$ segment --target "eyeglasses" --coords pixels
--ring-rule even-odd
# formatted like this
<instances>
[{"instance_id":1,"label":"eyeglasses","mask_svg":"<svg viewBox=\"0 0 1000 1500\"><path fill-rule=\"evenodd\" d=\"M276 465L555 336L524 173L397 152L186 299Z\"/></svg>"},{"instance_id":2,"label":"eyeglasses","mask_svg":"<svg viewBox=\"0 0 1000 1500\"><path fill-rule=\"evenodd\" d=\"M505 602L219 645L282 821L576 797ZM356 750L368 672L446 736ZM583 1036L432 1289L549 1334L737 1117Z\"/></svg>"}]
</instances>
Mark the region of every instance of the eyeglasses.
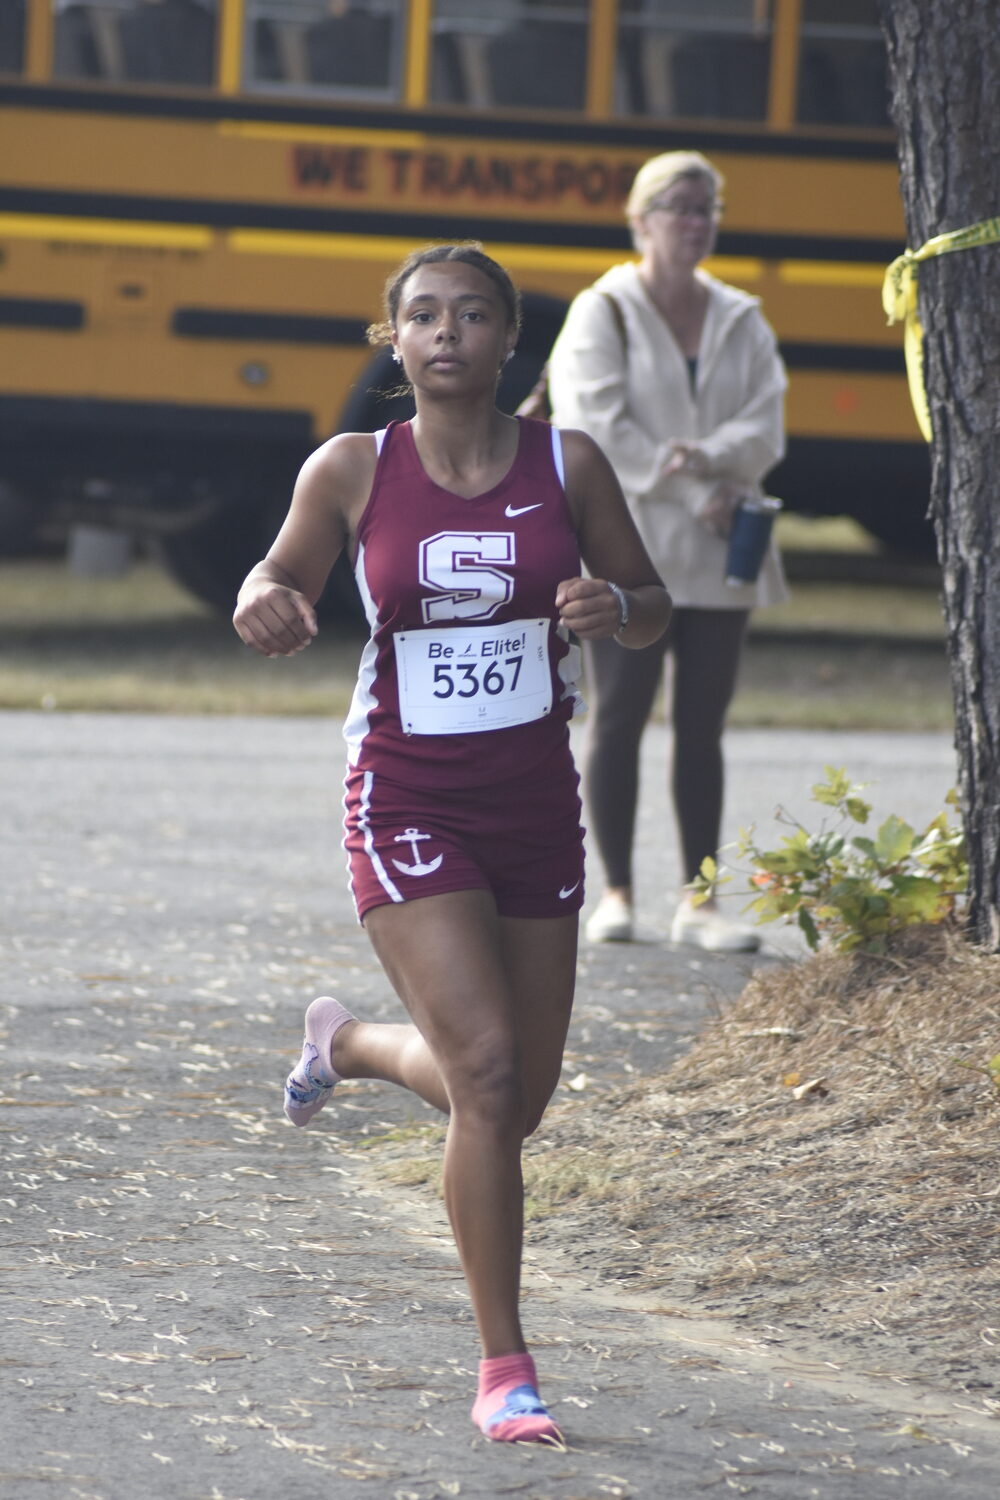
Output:
<instances>
[{"instance_id":1,"label":"eyeglasses","mask_svg":"<svg viewBox=\"0 0 1000 1500\"><path fill-rule=\"evenodd\" d=\"M665 213L674 218L698 219L706 222L719 219L722 213L724 205L720 202L714 201L709 204L689 204L654 201L647 208L646 213L657 211Z\"/></svg>"}]
</instances>

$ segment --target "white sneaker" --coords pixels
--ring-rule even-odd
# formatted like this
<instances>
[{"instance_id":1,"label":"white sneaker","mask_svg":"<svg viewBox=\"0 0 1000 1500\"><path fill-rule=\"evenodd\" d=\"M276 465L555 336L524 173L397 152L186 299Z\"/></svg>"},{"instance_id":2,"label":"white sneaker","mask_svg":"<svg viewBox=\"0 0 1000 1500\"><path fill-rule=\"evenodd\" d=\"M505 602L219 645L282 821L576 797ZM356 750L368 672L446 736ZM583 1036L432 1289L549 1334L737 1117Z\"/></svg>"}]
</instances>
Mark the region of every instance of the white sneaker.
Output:
<instances>
[{"instance_id":1,"label":"white sneaker","mask_svg":"<svg viewBox=\"0 0 1000 1500\"><path fill-rule=\"evenodd\" d=\"M633 942L633 915L631 906L618 892L606 892L585 925L585 934L588 941L596 943L603 942Z\"/></svg>"},{"instance_id":2,"label":"white sneaker","mask_svg":"<svg viewBox=\"0 0 1000 1500\"><path fill-rule=\"evenodd\" d=\"M749 926L731 921L715 909L703 907L692 907L685 903L679 907L672 921L670 937L673 943L690 946L709 951L724 952L756 951L760 947L761 937Z\"/></svg>"}]
</instances>

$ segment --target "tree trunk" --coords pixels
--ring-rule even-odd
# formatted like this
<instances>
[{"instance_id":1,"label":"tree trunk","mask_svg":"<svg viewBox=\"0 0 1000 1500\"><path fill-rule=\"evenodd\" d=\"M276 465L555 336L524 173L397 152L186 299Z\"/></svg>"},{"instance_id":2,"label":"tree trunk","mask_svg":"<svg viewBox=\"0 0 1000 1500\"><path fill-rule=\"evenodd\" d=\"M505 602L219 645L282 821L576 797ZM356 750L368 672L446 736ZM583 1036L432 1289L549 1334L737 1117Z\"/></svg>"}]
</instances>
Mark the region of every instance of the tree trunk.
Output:
<instances>
[{"instance_id":1,"label":"tree trunk","mask_svg":"<svg viewBox=\"0 0 1000 1500\"><path fill-rule=\"evenodd\" d=\"M969 926L973 940L1000 951L1000 245L985 245L931 258L919 267L919 311L924 330L925 380L933 429L931 509L943 572L945 617L955 711L960 793L970 861ZM889 57L908 243L915 250L935 236L1000 215L1000 25L996 0L878 0Z\"/></svg>"}]
</instances>

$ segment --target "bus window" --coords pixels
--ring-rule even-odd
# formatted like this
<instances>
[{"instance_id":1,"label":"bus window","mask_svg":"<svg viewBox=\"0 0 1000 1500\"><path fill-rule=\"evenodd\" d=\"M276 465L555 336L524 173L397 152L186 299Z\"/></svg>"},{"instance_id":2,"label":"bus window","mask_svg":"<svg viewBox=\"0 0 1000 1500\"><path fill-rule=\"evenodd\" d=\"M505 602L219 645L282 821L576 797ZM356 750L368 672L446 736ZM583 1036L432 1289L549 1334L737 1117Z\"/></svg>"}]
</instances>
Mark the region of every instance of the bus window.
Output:
<instances>
[{"instance_id":1,"label":"bus window","mask_svg":"<svg viewBox=\"0 0 1000 1500\"><path fill-rule=\"evenodd\" d=\"M616 75L616 112L661 117L675 116L760 121L767 116L771 37L771 0L619 0L619 51Z\"/></svg>"},{"instance_id":2,"label":"bus window","mask_svg":"<svg viewBox=\"0 0 1000 1500\"><path fill-rule=\"evenodd\" d=\"M79 0L55 0L54 71L56 76L142 83L166 83L207 86L213 82L216 38L216 9L214 0L98 0L94 3L83 3Z\"/></svg>"},{"instance_id":3,"label":"bus window","mask_svg":"<svg viewBox=\"0 0 1000 1500\"><path fill-rule=\"evenodd\" d=\"M25 16L25 0L7 0L6 4L0 5L0 73L21 73L24 64Z\"/></svg>"},{"instance_id":4,"label":"bus window","mask_svg":"<svg viewBox=\"0 0 1000 1500\"><path fill-rule=\"evenodd\" d=\"M432 30L431 96L434 102L466 104L476 108L517 107L544 110L583 110L585 104L588 24L588 6L575 0L495 0L487 6L472 0L434 0Z\"/></svg>"},{"instance_id":5,"label":"bus window","mask_svg":"<svg viewBox=\"0 0 1000 1500\"><path fill-rule=\"evenodd\" d=\"M248 51L245 67L247 88L283 86L285 90L333 93L396 100L400 92L402 35L402 0L371 0L353 4L351 0L246 0Z\"/></svg>"},{"instance_id":6,"label":"bus window","mask_svg":"<svg viewBox=\"0 0 1000 1500\"><path fill-rule=\"evenodd\" d=\"M887 75L885 54L875 0L804 0L801 16L797 117L801 123L877 127L889 127Z\"/></svg>"}]
</instances>

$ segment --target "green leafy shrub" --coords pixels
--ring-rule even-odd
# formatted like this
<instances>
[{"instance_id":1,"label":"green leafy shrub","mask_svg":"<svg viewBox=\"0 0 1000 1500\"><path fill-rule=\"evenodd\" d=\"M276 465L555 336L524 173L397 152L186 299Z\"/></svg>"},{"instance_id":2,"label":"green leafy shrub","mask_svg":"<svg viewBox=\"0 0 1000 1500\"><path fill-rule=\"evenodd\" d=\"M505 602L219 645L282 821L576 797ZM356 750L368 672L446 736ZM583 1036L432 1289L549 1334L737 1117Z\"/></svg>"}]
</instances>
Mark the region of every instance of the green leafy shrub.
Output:
<instances>
[{"instance_id":1,"label":"green leafy shrub","mask_svg":"<svg viewBox=\"0 0 1000 1500\"><path fill-rule=\"evenodd\" d=\"M793 830L775 849L763 849L756 840L754 827L743 831L736 846L738 857L750 860L753 897L748 907L761 923L782 919L799 924L812 950L824 943L838 950L884 951L889 936L910 925L940 923L952 917L967 885L968 865L962 828L951 825L943 811L919 833L897 816L887 817L871 838L852 831L868 822L872 808L860 795L864 785L851 783L844 769L825 766L826 780L812 787L812 800L834 811L833 827L826 822L813 834L780 807L776 819ZM729 880L709 858L691 887L696 900L709 900L719 885ZM954 808L958 799L951 791L945 801Z\"/></svg>"}]
</instances>

